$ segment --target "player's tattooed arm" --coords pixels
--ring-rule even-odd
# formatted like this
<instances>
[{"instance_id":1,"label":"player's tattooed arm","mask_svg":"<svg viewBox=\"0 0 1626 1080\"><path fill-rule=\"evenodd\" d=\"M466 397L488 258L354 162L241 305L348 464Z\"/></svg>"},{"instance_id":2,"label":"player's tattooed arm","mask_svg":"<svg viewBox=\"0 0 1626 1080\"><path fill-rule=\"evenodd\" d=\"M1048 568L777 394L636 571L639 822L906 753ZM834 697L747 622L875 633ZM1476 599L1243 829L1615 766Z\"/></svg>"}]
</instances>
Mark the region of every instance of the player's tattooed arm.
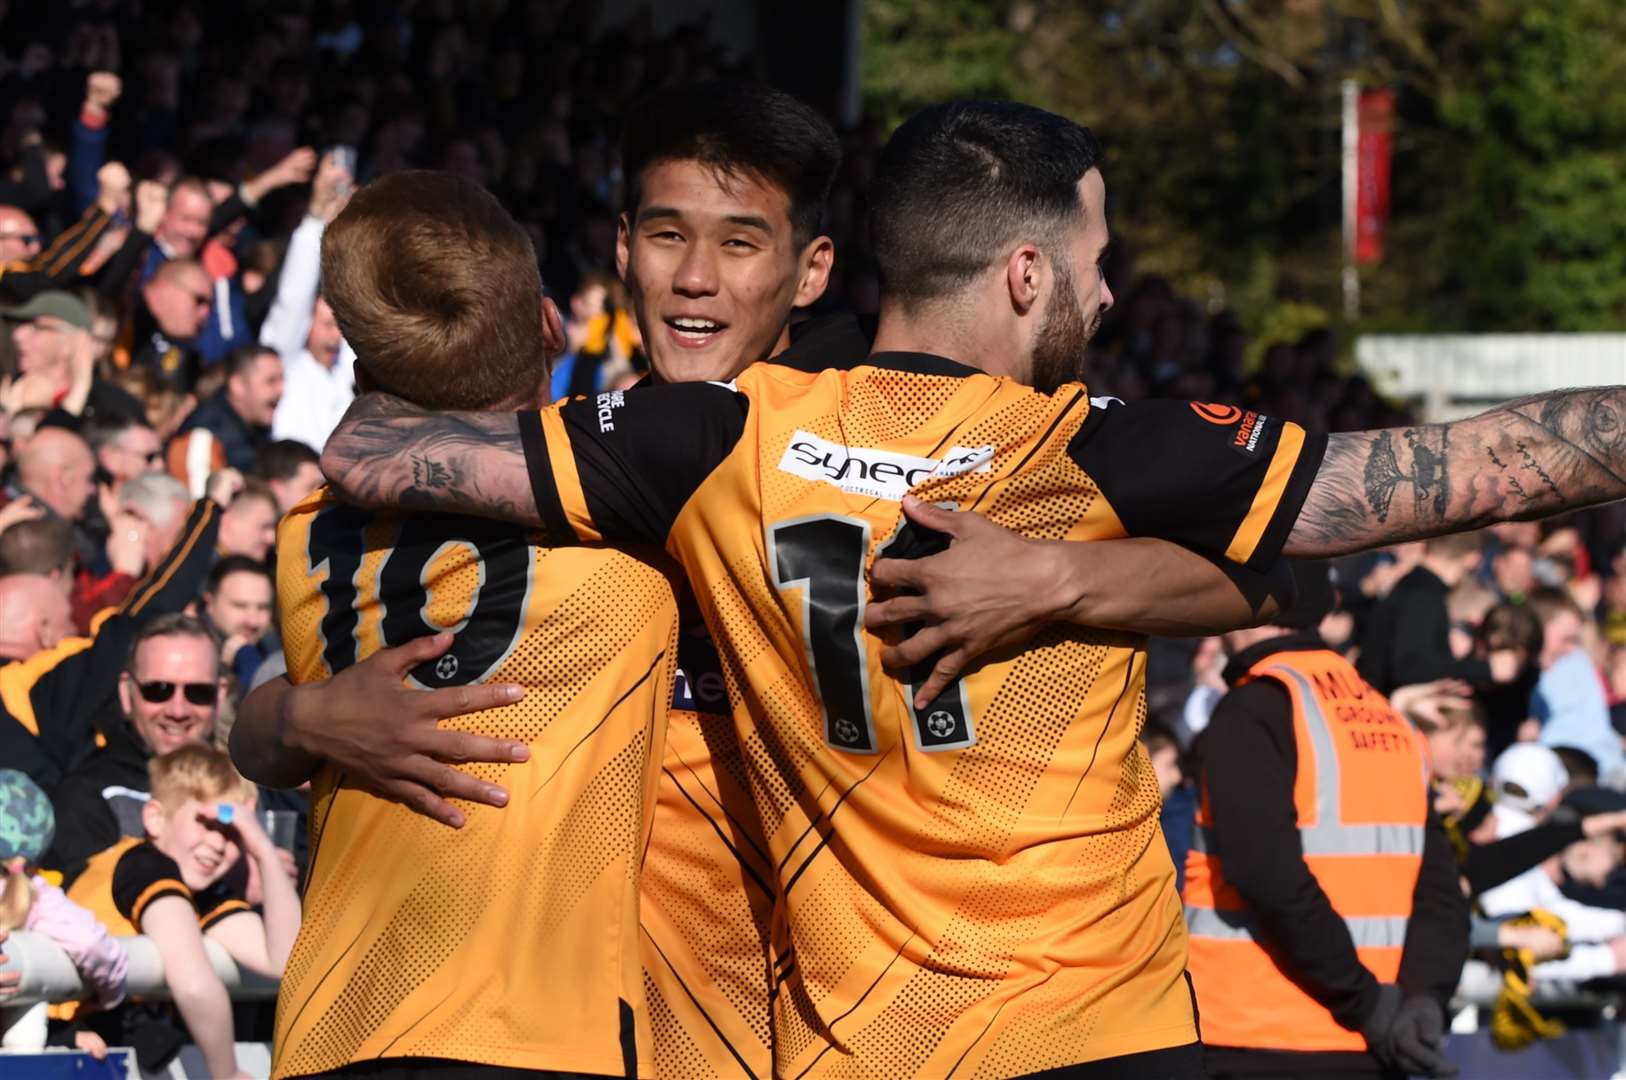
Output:
<instances>
[{"instance_id":1,"label":"player's tattooed arm","mask_svg":"<svg viewBox=\"0 0 1626 1080\"><path fill-rule=\"evenodd\" d=\"M372 509L409 509L464 513L538 526L540 522L525 461L517 416L512 412L466 413L429 412L389 395L375 393L358 397L324 448L320 465L337 495L349 502Z\"/></svg>"},{"instance_id":2,"label":"player's tattooed arm","mask_svg":"<svg viewBox=\"0 0 1626 1080\"><path fill-rule=\"evenodd\" d=\"M1201 555L1160 539L1136 537L1088 542L1037 540L1012 532L974 512L948 510L907 496L902 505L910 522L950 538L946 551L916 559L881 558L874 563L869 581L880 592L865 608L865 627L877 633L896 629L902 636L882 650L882 662L891 671L907 671L928 660L932 671L917 691L916 704L922 708L978 657L1024 643L1048 623L1065 622L1105 630L1172 636L1206 635L1260 624L1292 604L1295 586L1289 568L1281 561L1262 573Z\"/></svg>"},{"instance_id":3,"label":"player's tattooed arm","mask_svg":"<svg viewBox=\"0 0 1626 1080\"><path fill-rule=\"evenodd\" d=\"M1459 422L1331 435L1322 463L1283 553L1298 558L1332 556L1504 521L1530 519L1626 498L1626 386L1558 391L1515 401Z\"/></svg>"}]
</instances>

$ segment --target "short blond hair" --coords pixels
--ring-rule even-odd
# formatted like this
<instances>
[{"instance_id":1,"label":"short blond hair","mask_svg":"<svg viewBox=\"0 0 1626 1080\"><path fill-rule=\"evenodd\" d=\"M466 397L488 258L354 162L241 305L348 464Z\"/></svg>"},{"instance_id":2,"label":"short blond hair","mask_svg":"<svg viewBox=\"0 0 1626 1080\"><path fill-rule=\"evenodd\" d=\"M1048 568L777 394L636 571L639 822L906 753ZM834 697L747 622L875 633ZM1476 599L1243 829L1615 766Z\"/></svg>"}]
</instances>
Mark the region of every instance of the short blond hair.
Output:
<instances>
[{"instance_id":1,"label":"short blond hair","mask_svg":"<svg viewBox=\"0 0 1626 1080\"><path fill-rule=\"evenodd\" d=\"M488 409L544 386L550 372L542 330L542 284L536 254L527 235L492 196L473 181L447 172L409 171L386 175L358 189L322 235L320 263L323 295L363 371L381 388L429 409Z\"/></svg>"},{"instance_id":2,"label":"short blond hair","mask_svg":"<svg viewBox=\"0 0 1626 1080\"><path fill-rule=\"evenodd\" d=\"M235 769L228 754L217 748L201 744L188 744L153 759L148 766L152 799L163 808L166 816L189 799L205 802L215 801L246 802L254 800L256 788Z\"/></svg>"}]
</instances>

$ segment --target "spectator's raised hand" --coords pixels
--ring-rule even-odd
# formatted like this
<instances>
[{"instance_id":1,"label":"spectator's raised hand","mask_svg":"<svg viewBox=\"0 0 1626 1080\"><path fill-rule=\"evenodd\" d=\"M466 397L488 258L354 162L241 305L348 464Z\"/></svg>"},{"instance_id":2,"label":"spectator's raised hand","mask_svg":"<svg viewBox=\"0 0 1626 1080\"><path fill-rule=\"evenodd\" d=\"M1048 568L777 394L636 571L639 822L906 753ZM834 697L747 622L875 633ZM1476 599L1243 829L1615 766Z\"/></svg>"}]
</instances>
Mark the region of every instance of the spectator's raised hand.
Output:
<instances>
[{"instance_id":1,"label":"spectator's raised hand","mask_svg":"<svg viewBox=\"0 0 1626 1080\"><path fill-rule=\"evenodd\" d=\"M150 235L155 233L164 214L168 203L168 191L164 185L154 180L142 180L135 187L135 226L137 230Z\"/></svg>"},{"instance_id":2,"label":"spectator's raised hand","mask_svg":"<svg viewBox=\"0 0 1626 1080\"><path fill-rule=\"evenodd\" d=\"M97 172L98 191L97 202L98 207L111 216L121 212L128 213L131 207L131 177L126 167L120 162L112 161L103 165Z\"/></svg>"},{"instance_id":3,"label":"spectator's raised hand","mask_svg":"<svg viewBox=\"0 0 1626 1080\"><path fill-rule=\"evenodd\" d=\"M288 185L304 183L310 180L317 164L317 153L312 147L299 147L265 171L242 185L241 191L244 201L252 206L269 192Z\"/></svg>"},{"instance_id":4,"label":"spectator's raised hand","mask_svg":"<svg viewBox=\"0 0 1626 1080\"><path fill-rule=\"evenodd\" d=\"M354 186L354 177L337 160L331 151L322 157L315 174L309 208L310 215L329 223L343 209L349 190Z\"/></svg>"},{"instance_id":5,"label":"spectator's raised hand","mask_svg":"<svg viewBox=\"0 0 1626 1080\"><path fill-rule=\"evenodd\" d=\"M0 510L0 533L19 522L38 519L45 516L46 510L30 495L25 495L13 500Z\"/></svg>"},{"instance_id":6,"label":"spectator's raised hand","mask_svg":"<svg viewBox=\"0 0 1626 1080\"><path fill-rule=\"evenodd\" d=\"M108 561L114 571L138 578L145 570L145 558L148 525L145 521L127 512L119 512L109 518L110 530L106 546Z\"/></svg>"},{"instance_id":7,"label":"spectator's raised hand","mask_svg":"<svg viewBox=\"0 0 1626 1080\"><path fill-rule=\"evenodd\" d=\"M245 482L243 476L237 469L227 467L219 470L210 475L206 484L206 495L221 507L228 507L239 492L243 489Z\"/></svg>"},{"instance_id":8,"label":"spectator's raised hand","mask_svg":"<svg viewBox=\"0 0 1626 1080\"><path fill-rule=\"evenodd\" d=\"M110 71L94 71L86 77L85 107L100 116L105 116L122 93L122 81L119 76Z\"/></svg>"},{"instance_id":9,"label":"spectator's raised hand","mask_svg":"<svg viewBox=\"0 0 1626 1080\"><path fill-rule=\"evenodd\" d=\"M1470 711L1472 688L1462 680L1449 678L1426 683L1399 687L1390 694L1390 703L1398 711L1427 730L1441 730L1451 728Z\"/></svg>"},{"instance_id":10,"label":"spectator's raised hand","mask_svg":"<svg viewBox=\"0 0 1626 1080\"><path fill-rule=\"evenodd\" d=\"M33 372L0 382L0 405L9 416L26 409L50 409L55 402L56 387L52 379L39 372Z\"/></svg>"}]
</instances>

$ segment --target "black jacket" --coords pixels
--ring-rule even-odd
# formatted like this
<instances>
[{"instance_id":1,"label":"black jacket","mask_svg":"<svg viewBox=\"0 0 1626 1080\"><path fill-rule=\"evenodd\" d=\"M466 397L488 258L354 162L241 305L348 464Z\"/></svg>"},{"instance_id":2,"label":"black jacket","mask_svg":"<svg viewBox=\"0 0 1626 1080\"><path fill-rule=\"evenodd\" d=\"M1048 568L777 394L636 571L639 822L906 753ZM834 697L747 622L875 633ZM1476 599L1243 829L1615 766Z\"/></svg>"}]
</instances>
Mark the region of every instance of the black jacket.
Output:
<instances>
[{"instance_id":1,"label":"black jacket","mask_svg":"<svg viewBox=\"0 0 1626 1080\"><path fill-rule=\"evenodd\" d=\"M223 390L197 406L181 425L176 435L176 439L197 428L202 428L213 434L220 444L228 465L247 475L253 471L259 451L271 441L269 429L251 425L230 405Z\"/></svg>"},{"instance_id":2,"label":"black jacket","mask_svg":"<svg viewBox=\"0 0 1626 1080\"><path fill-rule=\"evenodd\" d=\"M1450 622L1447 601L1450 590L1436 574L1420 565L1398 582L1388 596L1376 606L1362 644L1358 671L1367 682L1386 695L1399 687L1451 677L1463 679L1479 689L1493 685L1488 662L1475 658L1457 659L1450 650Z\"/></svg>"},{"instance_id":3,"label":"black jacket","mask_svg":"<svg viewBox=\"0 0 1626 1080\"><path fill-rule=\"evenodd\" d=\"M1297 754L1290 697L1275 680L1259 679L1238 688L1237 683L1258 661L1279 652L1327 649L1314 633L1290 635L1261 643L1235 656L1224 673L1231 690L1222 700L1196 746L1198 770L1213 818L1212 839L1228 880L1244 897L1275 952L1298 984L1347 1028L1357 1031L1376 1007L1380 984L1359 960L1347 927L1304 862L1294 801ZM1431 811L1398 980L1405 995L1430 995L1445 1003L1454 989L1468 952L1469 906L1459 887L1456 860L1442 823ZM1210 1071L1247 1071L1253 1067L1311 1071L1319 1069L1382 1072L1375 1058L1363 1053L1295 1054L1210 1048L1205 1058Z\"/></svg>"},{"instance_id":4,"label":"black jacket","mask_svg":"<svg viewBox=\"0 0 1626 1080\"><path fill-rule=\"evenodd\" d=\"M65 776L50 794L58 825L51 847L40 859L42 867L62 872L65 889L84 871L88 859L128 836L145 836L141 813L150 791L148 767L152 754L121 717L107 725L106 746L98 749Z\"/></svg>"}]
</instances>

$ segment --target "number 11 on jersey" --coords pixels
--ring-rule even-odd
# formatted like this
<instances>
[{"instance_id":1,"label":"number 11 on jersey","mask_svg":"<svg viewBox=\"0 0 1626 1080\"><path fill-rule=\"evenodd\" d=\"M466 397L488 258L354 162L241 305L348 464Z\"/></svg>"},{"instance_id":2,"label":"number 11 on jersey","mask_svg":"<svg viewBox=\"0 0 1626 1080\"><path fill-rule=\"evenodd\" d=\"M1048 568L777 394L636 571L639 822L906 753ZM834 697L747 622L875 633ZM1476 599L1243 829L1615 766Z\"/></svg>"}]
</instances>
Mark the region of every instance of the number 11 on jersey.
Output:
<instances>
[{"instance_id":1,"label":"number 11 on jersey","mask_svg":"<svg viewBox=\"0 0 1626 1080\"><path fill-rule=\"evenodd\" d=\"M821 703L826 745L850 753L875 753L878 747L872 707L870 674L862 627L866 595L864 573L871 536L870 523L860 518L828 514L789 519L767 529L768 560L775 586L783 593L793 591L800 593L803 642ZM956 680L923 709L913 707L914 687L925 681L931 667L929 662L911 669L909 685L903 688L917 750L932 752L960 749L975 743L970 711L961 682Z\"/></svg>"}]
</instances>

